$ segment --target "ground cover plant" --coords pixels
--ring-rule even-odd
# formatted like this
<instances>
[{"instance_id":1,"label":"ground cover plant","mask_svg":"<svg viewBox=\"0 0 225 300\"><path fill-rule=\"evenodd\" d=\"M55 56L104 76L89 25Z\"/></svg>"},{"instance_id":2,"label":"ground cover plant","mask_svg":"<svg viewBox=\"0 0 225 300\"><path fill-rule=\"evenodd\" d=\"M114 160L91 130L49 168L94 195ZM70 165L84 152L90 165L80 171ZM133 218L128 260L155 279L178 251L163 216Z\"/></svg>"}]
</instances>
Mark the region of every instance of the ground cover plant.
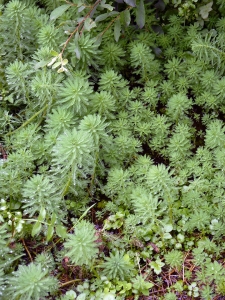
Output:
<instances>
[{"instance_id":1,"label":"ground cover plant","mask_svg":"<svg viewBox=\"0 0 225 300\"><path fill-rule=\"evenodd\" d=\"M225 223L225 128L224 124L225 104L225 4L222 0L157 1L129 0L107 1L13 0L1 1L0 28L0 83L1 87L0 112L0 298L5 299L110 300L131 299L225 299L224 239Z\"/></svg>"}]
</instances>

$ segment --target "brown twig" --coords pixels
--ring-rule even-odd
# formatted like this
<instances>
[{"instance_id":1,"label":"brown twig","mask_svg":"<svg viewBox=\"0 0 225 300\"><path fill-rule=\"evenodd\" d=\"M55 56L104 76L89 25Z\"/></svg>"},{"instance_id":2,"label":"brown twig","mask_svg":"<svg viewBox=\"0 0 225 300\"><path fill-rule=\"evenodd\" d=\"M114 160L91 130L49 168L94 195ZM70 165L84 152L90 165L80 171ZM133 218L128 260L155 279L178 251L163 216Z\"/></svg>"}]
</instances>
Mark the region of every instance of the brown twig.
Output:
<instances>
[{"instance_id":1,"label":"brown twig","mask_svg":"<svg viewBox=\"0 0 225 300\"><path fill-rule=\"evenodd\" d=\"M32 257L27 247L23 238L21 239L25 249L29 257L31 262L33 261Z\"/></svg>"},{"instance_id":2,"label":"brown twig","mask_svg":"<svg viewBox=\"0 0 225 300\"><path fill-rule=\"evenodd\" d=\"M183 283L185 280L184 273L185 265L185 261L186 259L189 254L189 252L187 252L186 257L185 255L184 260L182 266L182 271Z\"/></svg>"},{"instance_id":3,"label":"brown twig","mask_svg":"<svg viewBox=\"0 0 225 300\"><path fill-rule=\"evenodd\" d=\"M60 285L60 289L61 288L74 283L78 281L81 281L81 279L75 279L64 283Z\"/></svg>"}]
</instances>

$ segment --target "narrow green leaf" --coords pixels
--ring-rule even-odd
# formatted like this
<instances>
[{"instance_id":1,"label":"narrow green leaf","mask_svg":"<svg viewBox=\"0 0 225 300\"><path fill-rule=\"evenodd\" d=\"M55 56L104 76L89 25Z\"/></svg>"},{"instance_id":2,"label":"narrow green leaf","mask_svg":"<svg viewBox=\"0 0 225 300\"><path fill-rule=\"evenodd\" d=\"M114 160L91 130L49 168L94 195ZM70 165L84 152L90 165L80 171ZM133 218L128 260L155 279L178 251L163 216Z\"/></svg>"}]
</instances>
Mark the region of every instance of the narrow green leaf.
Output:
<instances>
[{"instance_id":1,"label":"narrow green leaf","mask_svg":"<svg viewBox=\"0 0 225 300\"><path fill-rule=\"evenodd\" d=\"M61 16L71 5L69 4L64 4L66 5L62 5L53 10L50 15L50 20L54 20Z\"/></svg>"},{"instance_id":2,"label":"narrow green leaf","mask_svg":"<svg viewBox=\"0 0 225 300\"><path fill-rule=\"evenodd\" d=\"M80 59L81 58L81 54L80 49L78 46L74 49L77 59Z\"/></svg>"},{"instance_id":3,"label":"narrow green leaf","mask_svg":"<svg viewBox=\"0 0 225 300\"><path fill-rule=\"evenodd\" d=\"M74 49L77 59L80 59L81 57L81 53L79 45L79 39L80 37L78 32L77 32L74 39L75 43L75 49Z\"/></svg>"},{"instance_id":4,"label":"narrow green leaf","mask_svg":"<svg viewBox=\"0 0 225 300\"><path fill-rule=\"evenodd\" d=\"M142 0L140 0L139 4L137 5L136 16L136 21L139 28L143 28L145 24L145 10L144 1Z\"/></svg>"},{"instance_id":5,"label":"narrow green leaf","mask_svg":"<svg viewBox=\"0 0 225 300\"><path fill-rule=\"evenodd\" d=\"M55 226L52 225L48 226L47 235L46 238L48 242L52 237L54 232L54 227Z\"/></svg>"},{"instance_id":6,"label":"narrow green leaf","mask_svg":"<svg viewBox=\"0 0 225 300\"><path fill-rule=\"evenodd\" d=\"M79 12L83 11L86 7L85 6L81 6L78 8L78 12Z\"/></svg>"},{"instance_id":7,"label":"narrow green leaf","mask_svg":"<svg viewBox=\"0 0 225 300\"><path fill-rule=\"evenodd\" d=\"M40 213L38 219L40 221L44 221L46 216L46 211L44 207L41 207Z\"/></svg>"},{"instance_id":8,"label":"narrow green leaf","mask_svg":"<svg viewBox=\"0 0 225 300\"><path fill-rule=\"evenodd\" d=\"M104 4L100 5L100 6L107 9L111 11L114 9L111 5L107 4Z\"/></svg>"},{"instance_id":9,"label":"narrow green leaf","mask_svg":"<svg viewBox=\"0 0 225 300\"><path fill-rule=\"evenodd\" d=\"M106 0L102 0L100 3L100 7L105 8L111 11L115 8L113 7L109 4L106 3Z\"/></svg>"},{"instance_id":10,"label":"narrow green leaf","mask_svg":"<svg viewBox=\"0 0 225 300\"><path fill-rule=\"evenodd\" d=\"M33 237L38 234L41 230L42 225L41 224L38 220L33 227L32 230L32 234L31 232L32 237Z\"/></svg>"},{"instance_id":11,"label":"narrow green leaf","mask_svg":"<svg viewBox=\"0 0 225 300\"><path fill-rule=\"evenodd\" d=\"M65 227L61 225L57 225L56 228L56 233L59 237L64 238L68 237L67 236L67 231Z\"/></svg>"},{"instance_id":12,"label":"narrow green leaf","mask_svg":"<svg viewBox=\"0 0 225 300\"><path fill-rule=\"evenodd\" d=\"M124 2L130 6L135 7L136 5L136 0L124 0Z\"/></svg>"},{"instance_id":13,"label":"narrow green leaf","mask_svg":"<svg viewBox=\"0 0 225 300\"><path fill-rule=\"evenodd\" d=\"M96 38L96 40L94 44L98 47L101 45L102 39L102 35L98 35Z\"/></svg>"},{"instance_id":14,"label":"narrow green leaf","mask_svg":"<svg viewBox=\"0 0 225 300\"><path fill-rule=\"evenodd\" d=\"M129 25L131 21L130 11L126 9L125 11L124 9L124 21L126 25L126 26L130 26Z\"/></svg>"},{"instance_id":15,"label":"narrow green leaf","mask_svg":"<svg viewBox=\"0 0 225 300\"><path fill-rule=\"evenodd\" d=\"M105 13L100 15L96 17L95 22L99 22L104 20L108 17L111 16L120 14L118 13L120 12L113 11L111 12Z\"/></svg>"},{"instance_id":16,"label":"narrow green leaf","mask_svg":"<svg viewBox=\"0 0 225 300\"><path fill-rule=\"evenodd\" d=\"M121 23L119 19L115 22L114 31L114 37L116 42L118 42L121 32Z\"/></svg>"},{"instance_id":17,"label":"narrow green leaf","mask_svg":"<svg viewBox=\"0 0 225 300\"><path fill-rule=\"evenodd\" d=\"M104 20L110 15L107 13L103 13L105 14L102 14L96 17L95 22L99 22Z\"/></svg>"}]
</instances>

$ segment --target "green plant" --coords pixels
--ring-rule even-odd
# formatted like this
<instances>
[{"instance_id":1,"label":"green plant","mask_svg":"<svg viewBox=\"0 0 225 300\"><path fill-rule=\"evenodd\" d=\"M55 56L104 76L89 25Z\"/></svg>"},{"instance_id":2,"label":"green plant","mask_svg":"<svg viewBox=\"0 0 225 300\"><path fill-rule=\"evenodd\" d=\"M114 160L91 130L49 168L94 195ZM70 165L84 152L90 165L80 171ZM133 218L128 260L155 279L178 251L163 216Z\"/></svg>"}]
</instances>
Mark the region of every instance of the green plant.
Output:
<instances>
[{"instance_id":1,"label":"green plant","mask_svg":"<svg viewBox=\"0 0 225 300\"><path fill-rule=\"evenodd\" d=\"M176 300L177 299L175 294L170 292L170 293L165 294L165 300Z\"/></svg>"},{"instance_id":2,"label":"green plant","mask_svg":"<svg viewBox=\"0 0 225 300\"><path fill-rule=\"evenodd\" d=\"M116 254L110 253L110 256L105 258L106 261L100 266L103 268L103 274L108 277L107 278L111 279L115 279L119 278L121 280L125 280L126 278L130 278L132 273L133 267L132 263L129 260L129 256L123 252L116 251Z\"/></svg>"},{"instance_id":3,"label":"green plant","mask_svg":"<svg viewBox=\"0 0 225 300\"><path fill-rule=\"evenodd\" d=\"M70 175L74 184L77 179L78 173L82 172L82 167L86 168L86 172L92 166L93 162L93 152L95 148L93 142L91 135L87 132L75 129L67 131L62 134L58 137L57 141L53 149L53 159L54 171L55 175L60 174L64 177Z\"/></svg>"},{"instance_id":4,"label":"green plant","mask_svg":"<svg viewBox=\"0 0 225 300\"><path fill-rule=\"evenodd\" d=\"M175 268L179 270L180 270L183 262L183 256L182 252L181 252L177 250L173 250L171 251L166 254L165 255L165 259L166 263L170 265L171 268Z\"/></svg>"},{"instance_id":5,"label":"green plant","mask_svg":"<svg viewBox=\"0 0 225 300\"><path fill-rule=\"evenodd\" d=\"M60 88L59 95L59 99L57 102L58 105L62 105L65 109L71 108L74 112L74 114L82 115L83 114L87 111L87 106L89 102L89 97L92 92L92 88L89 85L88 81L82 78L77 78L71 79L73 78L69 78L62 84L64 85Z\"/></svg>"},{"instance_id":6,"label":"green plant","mask_svg":"<svg viewBox=\"0 0 225 300\"><path fill-rule=\"evenodd\" d=\"M150 289L154 286L153 283L145 281L143 277L139 275L132 280L133 286L133 290L132 290L134 294L144 295L148 296L149 294L149 289Z\"/></svg>"},{"instance_id":7,"label":"green plant","mask_svg":"<svg viewBox=\"0 0 225 300\"><path fill-rule=\"evenodd\" d=\"M97 299L95 300L138 298L145 296L160 299L170 299L187 297L209 299L224 295L224 271L222 267L222 258L224 251L225 210L224 177L224 95L225 91L224 70L224 4L219 0L160 1L126 0L112 3L104 0L89 1L27 0L1 1L0 12L0 56L0 195L0 257L2 294L5 299L12 298ZM29 276L35 280L26 285Z\"/></svg>"},{"instance_id":8,"label":"green plant","mask_svg":"<svg viewBox=\"0 0 225 300\"><path fill-rule=\"evenodd\" d=\"M6 295L12 299L39 299L42 297L44 297L57 290L58 286L58 283L56 279L48 275L48 270L43 270L40 264L35 265L34 263L31 263L27 266L19 266L19 268L9 280L9 286L6 291Z\"/></svg>"},{"instance_id":9,"label":"green plant","mask_svg":"<svg viewBox=\"0 0 225 300\"><path fill-rule=\"evenodd\" d=\"M71 259L71 262L77 265L86 265L90 266L92 265L92 261L96 256L99 250L98 249L98 245L96 241L97 239L95 235L95 231L94 226L90 223L84 220L81 220L75 227L75 233L73 234L68 234L68 236L64 244L65 249L69 251L66 255Z\"/></svg>"}]
</instances>

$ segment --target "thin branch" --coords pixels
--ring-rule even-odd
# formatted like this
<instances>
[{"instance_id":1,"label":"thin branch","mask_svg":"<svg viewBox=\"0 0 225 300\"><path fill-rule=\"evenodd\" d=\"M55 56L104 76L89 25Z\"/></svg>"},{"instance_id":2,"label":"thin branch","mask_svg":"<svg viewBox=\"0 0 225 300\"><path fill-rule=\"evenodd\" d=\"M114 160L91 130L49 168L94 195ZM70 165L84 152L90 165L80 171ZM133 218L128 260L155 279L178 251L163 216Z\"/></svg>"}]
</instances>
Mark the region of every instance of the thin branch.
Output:
<instances>
[{"instance_id":1,"label":"thin branch","mask_svg":"<svg viewBox=\"0 0 225 300\"><path fill-rule=\"evenodd\" d=\"M21 239L25 249L29 257L31 262L33 261L32 257L27 247L23 238Z\"/></svg>"},{"instance_id":2,"label":"thin branch","mask_svg":"<svg viewBox=\"0 0 225 300\"><path fill-rule=\"evenodd\" d=\"M61 288L74 283L78 281L81 281L81 279L75 279L64 283L60 285L60 289Z\"/></svg>"},{"instance_id":3,"label":"thin branch","mask_svg":"<svg viewBox=\"0 0 225 300\"><path fill-rule=\"evenodd\" d=\"M60 57L62 61L62 56L67 46L71 39L74 35L78 31L80 27L91 14L96 7L102 0L97 0L95 3L86 15L82 20L82 21L78 23L77 27L75 29L71 34L64 44L63 48L60 54Z\"/></svg>"},{"instance_id":4,"label":"thin branch","mask_svg":"<svg viewBox=\"0 0 225 300\"><path fill-rule=\"evenodd\" d=\"M11 132L9 132L5 135L8 136L14 134L15 132L23 128L27 125L35 118L41 113L47 109L48 108L48 104L45 106L40 110L36 113L29 119L25 122L19 127L13 131Z\"/></svg>"}]
</instances>

